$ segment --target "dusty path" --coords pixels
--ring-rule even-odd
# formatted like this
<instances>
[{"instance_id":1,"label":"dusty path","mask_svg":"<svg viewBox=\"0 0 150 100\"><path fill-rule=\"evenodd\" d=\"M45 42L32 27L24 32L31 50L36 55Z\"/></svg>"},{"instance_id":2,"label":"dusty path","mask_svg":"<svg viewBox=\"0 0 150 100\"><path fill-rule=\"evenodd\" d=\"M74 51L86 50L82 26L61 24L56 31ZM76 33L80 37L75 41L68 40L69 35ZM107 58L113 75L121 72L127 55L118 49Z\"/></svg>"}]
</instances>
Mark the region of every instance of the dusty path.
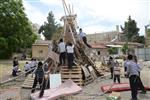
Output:
<instances>
[{"instance_id":1,"label":"dusty path","mask_svg":"<svg viewBox=\"0 0 150 100\"><path fill-rule=\"evenodd\" d=\"M108 94L102 96L98 96L103 92L100 90L100 86L113 83L113 81L107 77L105 78L107 79L100 79L100 78L98 79L94 82L84 87L83 86L83 91L80 93L76 95L70 97L74 97L71 99L67 99L70 100L106 100L106 96L108 96ZM12 82L8 85L7 89L0 88L0 100L6 100L12 98L14 98L10 100L30 100L30 89L24 89L20 88L20 87L22 83L23 82ZM141 78L144 84L144 85L149 86L150 86L150 62L141 62L142 67L143 65L143 70L141 72ZM138 96L139 100L150 100L150 91L148 91L147 94L138 94ZM130 100L131 96L130 98L130 91L125 91L127 92L121 92L121 97L122 99L120 100ZM121 80L123 82L128 82L128 79L122 77ZM72 99L74 98L79 98L77 99Z\"/></svg>"}]
</instances>

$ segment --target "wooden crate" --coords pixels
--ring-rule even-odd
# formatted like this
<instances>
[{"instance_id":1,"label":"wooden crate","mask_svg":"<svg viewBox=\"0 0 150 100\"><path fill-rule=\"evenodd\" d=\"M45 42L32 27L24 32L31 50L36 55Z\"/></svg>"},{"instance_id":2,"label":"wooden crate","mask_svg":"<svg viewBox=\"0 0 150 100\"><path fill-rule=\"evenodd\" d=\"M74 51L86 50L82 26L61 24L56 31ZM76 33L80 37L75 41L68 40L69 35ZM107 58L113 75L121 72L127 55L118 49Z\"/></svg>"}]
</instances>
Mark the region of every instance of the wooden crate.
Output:
<instances>
[{"instance_id":1,"label":"wooden crate","mask_svg":"<svg viewBox=\"0 0 150 100\"><path fill-rule=\"evenodd\" d=\"M90 76L86 77L84 81L84 85L87 85L95 80L93 78L90 74Z\"/></svg>"},{"instance_id":2,"label":"wooden crate","mask_svg":"<svg viewBox=\"0 0 150 100\"><path fill-rule=\"evenodd\" d=\"M20 87L25 88L31 89L34 81L34 76L33 78L31 74L29 74L26 78L22 86Z\"/></svg>"},{"instance_id":3,"label":"wooden crate","mask_svg":"<svg viewBox=\"0 0 150 100\"><path fill-rule=\"evenodd\" d=\"M62 82L64 82L68 80L69 79L70 79L76 83L77 85L82 86L83 84L82 75L82 71L80 67L78 66L73 66L73 69L71 70L67 68L69 67L65 66L61 66L61 74Z\"/></svg>"}]
</instances>

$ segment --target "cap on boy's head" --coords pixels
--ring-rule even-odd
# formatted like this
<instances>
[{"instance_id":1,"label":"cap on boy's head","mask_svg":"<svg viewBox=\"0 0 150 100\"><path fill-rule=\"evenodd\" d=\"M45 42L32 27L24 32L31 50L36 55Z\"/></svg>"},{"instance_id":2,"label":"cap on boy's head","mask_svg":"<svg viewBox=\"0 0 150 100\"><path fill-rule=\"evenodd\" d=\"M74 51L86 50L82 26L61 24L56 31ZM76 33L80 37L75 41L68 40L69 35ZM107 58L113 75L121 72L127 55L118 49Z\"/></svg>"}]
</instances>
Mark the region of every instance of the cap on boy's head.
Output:
<instances>
[{"instance_id":1,"label":"cap on boy's head","mask_svg":"<svg viewBox=\"0 0 150 100\"><path fill-rule=\"evenodd\" d=\"M128 55L128 60L132 60L133 58L133 56L132 55Z\"/></svg>"},{"instance_id":2,"label":"cap on boy's head","mask_svg":"<svg viewBox=\"0 0 150 100\"><path fill-rule=\"evenodd\" d=\"M61 37L60 42L63 42L63 39Z\"/></svg>"},{"instance_id":3,"label":"cap on boy's head","mask_svg":"<svg viewBox=\"0 0 150 100\"><path fill-rule=\"evenodd\" d=\"M44 64L40 61L38 64L38 66L42 66Z\"/></svg>"},{"instance_id":4,"label":"cap on boy's head","mask_svg":"<svg viewBox=\"0 0 150 100\"><path fill-rule=\"evenodd\" d=\"M112 59L111 55L109 59L111 59L112 61L113 57Z\"/></svg>"},{"instance_id":5,"label":"cap on boy's head","mask_svg":"<svg viewBox=\"0 0 150 100\"><path fill-rule=\"evenodd\" d=\"M82 31L82 28L78 29L81 31Z\"/></svg>"}]
</instances>

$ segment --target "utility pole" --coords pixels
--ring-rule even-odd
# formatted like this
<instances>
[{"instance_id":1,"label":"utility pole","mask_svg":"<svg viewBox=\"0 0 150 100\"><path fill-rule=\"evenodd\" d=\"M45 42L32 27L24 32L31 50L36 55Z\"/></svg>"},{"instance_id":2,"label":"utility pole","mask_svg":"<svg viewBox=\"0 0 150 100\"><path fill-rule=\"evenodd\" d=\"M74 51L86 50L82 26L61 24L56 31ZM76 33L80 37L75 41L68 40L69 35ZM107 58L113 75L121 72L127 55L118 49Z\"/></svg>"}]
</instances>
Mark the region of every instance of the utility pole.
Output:
<instances>
[{"instance_id":1,"label":"utility pole","mask_svg":"<svg viewBox=\"0 0 150 100\"><path fill-rule=\"evenodd\" d=\"M150 27L150 24L146 25L145 26L145 47L148 47L150 45L149 41L150 43L150 38L149 40L150 36L148 34L148 27Z\"/></svg>"}]
</instances>

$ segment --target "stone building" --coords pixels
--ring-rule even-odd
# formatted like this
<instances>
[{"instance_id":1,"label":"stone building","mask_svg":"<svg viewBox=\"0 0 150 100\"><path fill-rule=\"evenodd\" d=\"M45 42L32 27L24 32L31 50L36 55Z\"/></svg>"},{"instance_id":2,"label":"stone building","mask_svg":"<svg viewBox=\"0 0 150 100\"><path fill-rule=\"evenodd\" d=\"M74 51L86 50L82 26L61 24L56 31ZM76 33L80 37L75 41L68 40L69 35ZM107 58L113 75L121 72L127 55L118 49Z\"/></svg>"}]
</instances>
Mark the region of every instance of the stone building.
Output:
<instances>
[{"instance_id":1,"label":"stone building","mask_svg":"<svg viewBox=\"0 0 150 100\"><path fill-rule=\"evenodd\" d=\"M48 55L51 49L51 41L38 40L40 41L36 41L33 45L32 43L32 57L35 58L39 59L43 59L47 58Z\"/></svg>"}]
</instances>

